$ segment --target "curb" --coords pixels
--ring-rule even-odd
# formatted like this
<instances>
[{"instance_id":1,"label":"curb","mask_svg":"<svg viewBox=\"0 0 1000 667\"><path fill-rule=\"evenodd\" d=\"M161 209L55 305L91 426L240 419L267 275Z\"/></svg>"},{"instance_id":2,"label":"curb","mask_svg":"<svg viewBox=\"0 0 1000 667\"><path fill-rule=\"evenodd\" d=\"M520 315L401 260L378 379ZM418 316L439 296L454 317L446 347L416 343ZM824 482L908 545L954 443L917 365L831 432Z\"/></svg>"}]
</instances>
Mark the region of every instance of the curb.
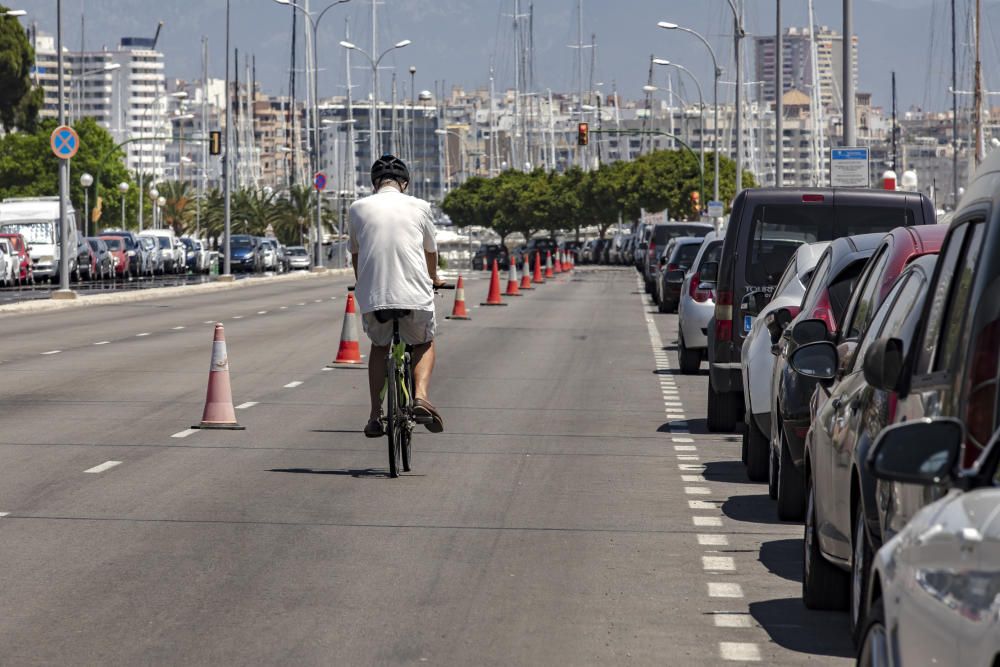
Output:
<instances>
[{"instance_id":1,"label":"curb","mask_svg":"<svg viewBox=\"0 0 1000 667\"><path fill-rule=\"evenodd\" d=\"M214 282L191 285L155 288L109 294L82 296L72 300L41 299L8 305L0 306L0 315L30 312L47 312L77 307L129 303L164 298L187 296L200 293L207 293L300 280L313 280L351 275L352 269L332 269L321 273L307 272L299 272L282 275L247 279L230 282Z\"/></svg>"}]
</instances>

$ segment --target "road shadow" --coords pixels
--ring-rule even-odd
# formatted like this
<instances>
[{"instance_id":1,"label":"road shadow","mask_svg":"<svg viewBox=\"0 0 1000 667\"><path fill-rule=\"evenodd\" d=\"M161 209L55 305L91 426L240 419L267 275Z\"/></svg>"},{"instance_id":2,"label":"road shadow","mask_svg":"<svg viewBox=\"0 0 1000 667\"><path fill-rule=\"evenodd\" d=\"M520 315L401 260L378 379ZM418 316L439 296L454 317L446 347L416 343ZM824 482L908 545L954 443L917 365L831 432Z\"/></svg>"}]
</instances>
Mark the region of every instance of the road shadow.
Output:
<instances>
[{"instance_id":1,"label":"road shadow","mask_svg":"<svg viewBox=\"0 0 1000 667\"><path fill-rule=\"evenodd\" d=\"M388 471L383 469L345 469L323 470L317 470L305 468L290 468L286 469L270 469L271 472L298 474L324 475L335 476L348 476L359 479L364 478L389 478Z\"/></svg>"},{"instance_id":2,"label":"road shadow","mask_svg":"<svg viewBox=\"0 0 1000 667\"><path fill-rule=\"evenodd\" d=\"M806 654L848 658L856 655L849 634L849 623L847 614L838 612L819 612L806 609L800 598L786 598L752 603L749 606L749 612L768 634L775 643L786 649Z\"/></svg>"},{"instance_id":3,"label":"road shadow","mask_svg":"<svg viewBox=\"0 0 1000 667\"><path fill-rule=\"evenodd\" d=\"M756 495L748 495L730 496L723 504L721 509L726 516L732 520L751 523L780 524L785 523L778 519L774 502L766 493Z\"/></svg>"},{"instance_id":4,"label":"road shadow","mask_svg":"<svg viewBox=\"0 0 1000 667\"><path fill-rule=\"evenodd\" d=\"M738 460L725 460L723 461L713 461L704 463L705 468L703 474L704 478L708 481L713 481L742 484L756 484L747 478L745 466Z\"/></svg>"},{"instance_id":5,"label":"road shadow","mask_svg":"<svg viewBox=\"0 0 1000 667\"><path fill-rule=\"evenodd\" d=\"M662 350L667 351L676 351L677 349L677 342L676 340L669 344L662 346Z\"/></svg>"},{"instance_id":6,"label":"road shadow","mask_svg":"<svg viewBox=\"0 0 1000 667\"><path fill-rule=\"evenodd\" d=\"M311 429L310 432L317 433L345 433L356 434L360 435L364 433L362 429Z\"/></svg>"},{"instance_id":7,"label":"road shadow","mask_svg":"<svg viewBox=\"0 0 1000 667\"><path fill-rule=\"evenodd\" d=\"M801 539L790 538L761 543L759 555L759 560L771 573L788 580L801 583L802 578L803 548Z\"/></svg>"}]
</instances>

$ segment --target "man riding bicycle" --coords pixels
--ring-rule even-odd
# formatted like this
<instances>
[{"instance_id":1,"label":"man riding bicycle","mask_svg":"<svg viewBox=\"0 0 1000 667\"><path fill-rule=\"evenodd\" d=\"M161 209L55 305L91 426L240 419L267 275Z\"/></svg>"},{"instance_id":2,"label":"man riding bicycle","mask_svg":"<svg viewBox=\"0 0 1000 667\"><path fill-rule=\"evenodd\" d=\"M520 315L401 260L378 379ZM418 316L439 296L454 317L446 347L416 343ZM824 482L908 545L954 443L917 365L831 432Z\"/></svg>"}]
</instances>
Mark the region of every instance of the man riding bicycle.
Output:
<instances>
[{"instance_id":1,"label":"man riding bicycle","mask_svg":"<svg viewBox=\"0 0 1000 667\"><path fill-rule=\"evenodd\" d=\"M414 392L413 414L432 433L443 431L443 420L428 398L428 389L435 359L434 341L435 327L434 288L444 284L437 276L438 257L431 207L427 202L405 194L410 180L408 167L394 155L384 155L371 166L371 178L374 194L356 201L350 208L349 217L350 248L356 281L355 294L362 316L364 330L372 342L369 358L369 377L371 408L370 418L364 429L366 437L375 438L384 435L381 405L381 394L386 374L386 357L393 333L393 320L379 316L379 311L404 310L412 311L399 321L400 337L412 349Z\"/></svg>"}]
</instances>

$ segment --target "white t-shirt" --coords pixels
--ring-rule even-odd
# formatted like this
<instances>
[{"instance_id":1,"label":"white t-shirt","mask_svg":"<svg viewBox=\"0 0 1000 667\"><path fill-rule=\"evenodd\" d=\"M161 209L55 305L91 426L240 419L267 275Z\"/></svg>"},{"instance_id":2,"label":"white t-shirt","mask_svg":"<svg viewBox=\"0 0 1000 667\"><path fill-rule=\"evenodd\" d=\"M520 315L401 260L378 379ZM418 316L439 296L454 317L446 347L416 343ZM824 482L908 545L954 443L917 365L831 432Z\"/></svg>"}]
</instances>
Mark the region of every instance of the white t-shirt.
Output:
<instances>
[{"instance_id":1,"label":"white t-shirt","mask_svg":"<svg viewBox=\"0 0 1000 667\"><path fill-rule=\"evenodd\" d=\"M358 255L356 297L361 313L387 308L434 311L433 285L428 272L425 251L431 253L437 252L431 206L423 200L401 193L390 187L383 187L378 193L358 200L350 208L349 219L350 251Z\"/></svg>"}]
</instances>

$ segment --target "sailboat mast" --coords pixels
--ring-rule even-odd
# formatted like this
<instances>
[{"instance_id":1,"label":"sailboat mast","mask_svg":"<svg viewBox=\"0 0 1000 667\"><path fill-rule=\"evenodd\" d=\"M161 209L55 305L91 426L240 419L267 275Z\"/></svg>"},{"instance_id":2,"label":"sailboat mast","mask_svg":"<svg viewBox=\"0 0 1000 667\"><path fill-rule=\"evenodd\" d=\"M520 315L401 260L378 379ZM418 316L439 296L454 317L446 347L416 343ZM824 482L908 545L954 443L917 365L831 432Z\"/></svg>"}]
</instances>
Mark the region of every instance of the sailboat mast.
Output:
<instances>
[{"instance_id":1,"label":"sailboat mast","mask_svg":"<svg viewBox=\"0 0 1000 667\"><path fill-rule=\"evenodd\" d=\"M981 54L981 26L982 0L976 0L975 9L976 13L975 20L975 58L974 75L975 79L974 98L975 150L975 164L977 168L983 160L985 152L982 109L984 96Z\"/></svg>"}]
</instances>

